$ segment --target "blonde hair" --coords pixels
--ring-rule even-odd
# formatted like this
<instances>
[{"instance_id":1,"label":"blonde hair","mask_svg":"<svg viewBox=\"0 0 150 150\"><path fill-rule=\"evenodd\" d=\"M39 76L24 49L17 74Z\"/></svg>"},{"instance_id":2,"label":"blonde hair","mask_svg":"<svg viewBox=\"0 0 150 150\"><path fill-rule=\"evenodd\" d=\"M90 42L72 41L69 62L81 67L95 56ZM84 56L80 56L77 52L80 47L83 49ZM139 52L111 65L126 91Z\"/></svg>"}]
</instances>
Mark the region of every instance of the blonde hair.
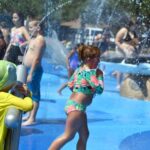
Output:
<instances>
[{"instance_id":1,"label":"blonde hair","mask_svg":"<svg viewBox=\"0 0 150 150\"><path fill-rule=\"evenodd\" d=\"M37 27L38 28L39 26L40 30L40 33L43 34L44 32L44 23L43 22L39 22L41 21L37 19L33 19L28 22L31 23L32 21L33 26Z\"/></svg>"}]
</instances>

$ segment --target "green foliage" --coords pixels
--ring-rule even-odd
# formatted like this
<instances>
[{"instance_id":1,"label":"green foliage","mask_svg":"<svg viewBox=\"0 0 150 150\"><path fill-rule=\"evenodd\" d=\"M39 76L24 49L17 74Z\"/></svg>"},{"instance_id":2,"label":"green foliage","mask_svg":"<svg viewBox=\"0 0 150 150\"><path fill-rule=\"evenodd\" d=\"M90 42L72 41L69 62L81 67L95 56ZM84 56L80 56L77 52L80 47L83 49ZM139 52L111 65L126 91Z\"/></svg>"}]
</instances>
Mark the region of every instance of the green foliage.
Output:
<instances>
[{"instance_id":1,"label":"green foliage","mask_svg":"<svg viewBox=\"0 0 150 150\"><path fill-rule=\"evenodd\" d=\"M39 15L44 13L43 9L44 11L43 2L44 4L45 0L12 0L14 1L10 0L1 0L0 3L0 12L3 13L11 14L12 13L15 11L19 11L23 13L26 16L31 14L35 15Z\"/></svg>"},{"instance_id":2,"label":"green foliage","mask_svg":"<svg viewBox=\"0 0 150 150\"><path fill-rule=\"evenodd\" d=\"M150 19L150 0L119 0L118 6L117 8L117 12L121 12L122 11L127 12L128 16L130 16L130 18L135 19L139 18L140 17L142 22L147 24L148 26L150 22L149 17ZM115 3L115 0L111 0L112 2L114 1Z\"/></svg>"},{"instance_id":3,"label":"green foliage","mask_svg":"<svg viewBox=\"0 0 150 150\"><path fill-rule=\"evenodd\" d=\"M80 0L76 1L78 0L72 0L72 3L68 5L66 5L66 6L62 8L62 15L61 13L62 20L66 20L66 21L75 19L79 18L81 13L82 13L82 10L83 12L87 4L87 0L78 1Z\"/></svg>"},{"instance_id":4,"label":"green foliage","mask_svg":"<svg viewBox=\"0 0 150 150\"><path fill-rule=\"evenodd\" d=\"M72 3L65 6L60 9L51 15L51 19L62 20L68 21L71 20L76 19L80 17L84 17L83 14L87 16L83 19L85 19L85 22L96 24L96 20L100 21L98 22L100 23L104 22L105 23L121 23L117 20L122 17L127 16L131 18L137 18L138 16L142 16L142 21L148 25L149 25L150 11L150 0L95 0L96 1L90 0L72 0ZM70 0L0 0L0 13L5 13L10 14L16 10L21 11L25 16L30 15L43 16L47 13L53 8L58 6L58 5L68 1ZM100 15L98 14L102 11L99 10L102 9L98 6L100 6L102 2L104 2L102 14ZM99 20L97 19L98 15L100 18ZM137 3L138 1L142 3L139 4Z\"/></svg>"}]
</instances>

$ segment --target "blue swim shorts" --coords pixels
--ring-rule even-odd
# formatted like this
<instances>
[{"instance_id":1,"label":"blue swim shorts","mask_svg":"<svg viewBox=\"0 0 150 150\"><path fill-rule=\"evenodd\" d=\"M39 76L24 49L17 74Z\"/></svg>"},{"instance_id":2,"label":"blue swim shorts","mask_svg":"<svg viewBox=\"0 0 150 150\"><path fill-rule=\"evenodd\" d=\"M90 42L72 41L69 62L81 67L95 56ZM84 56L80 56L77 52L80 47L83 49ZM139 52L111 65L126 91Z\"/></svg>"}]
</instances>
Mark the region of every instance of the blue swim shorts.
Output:
<instances>
[{"instance_id":1,"label":"blue swim shorts","mask_svg":"<svg viewBox=\"0 0 150 150\"><path fill-rule=\"evenodd\" d=\"M34 72L33 74L32 81L29 83L27 85L29 89L32 93L32 100L36 102L39 102L41 98L40 89L40 84L43 73L43 69L42 66L37 66L37 67ZM28 73L30 70L31 69L28 69Z\"/></svg>"}]
</instances>

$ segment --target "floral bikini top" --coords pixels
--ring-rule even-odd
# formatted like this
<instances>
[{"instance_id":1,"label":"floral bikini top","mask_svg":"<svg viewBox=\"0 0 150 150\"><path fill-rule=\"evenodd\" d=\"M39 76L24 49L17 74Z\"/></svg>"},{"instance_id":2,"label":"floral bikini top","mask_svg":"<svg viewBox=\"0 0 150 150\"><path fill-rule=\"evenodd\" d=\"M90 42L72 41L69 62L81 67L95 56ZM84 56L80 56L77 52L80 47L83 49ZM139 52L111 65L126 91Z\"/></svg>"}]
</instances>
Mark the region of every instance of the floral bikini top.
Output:
<instances>
[{"instance_id":1,"label":"floral bikini top","mask_svg":"<svg viewBox=\"0 0 150 150\"><path fill-rule=\"evenodd\" d=\"M11 34L11 41L12 45L19 46L26 41L25 40L25 39L21 32L17 31L12 31Z\"/></svg>"},{"instance_id":2,"label":"floral bikini top","mask_svg":"<svg viewBox=\"0 0 150 150\"><path fill-rule=\"evenodd\" d=\"M97 77L96 74L97 69L82 69L82 67L77 68L76 70L70 79L69 78L68 86L73 92L78 93L80 92L86 94L100 94L102 93L104 88L103 79L103 74L102 74Z\"/></svg>"}]
</instances>

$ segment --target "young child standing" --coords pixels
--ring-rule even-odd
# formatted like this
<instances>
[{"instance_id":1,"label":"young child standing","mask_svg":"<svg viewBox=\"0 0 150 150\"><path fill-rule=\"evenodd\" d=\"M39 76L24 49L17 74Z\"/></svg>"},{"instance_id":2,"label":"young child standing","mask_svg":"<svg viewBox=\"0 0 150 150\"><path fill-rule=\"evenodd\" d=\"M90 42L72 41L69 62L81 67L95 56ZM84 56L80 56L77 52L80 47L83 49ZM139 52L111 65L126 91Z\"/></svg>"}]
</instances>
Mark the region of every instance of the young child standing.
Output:
<instances>
[{"instance_id":1,"label":"young child standing","mask_svg":"<svg viewBox=\"0 0 150 150\"><path fill-rule=\"evenodd\" d=\"M24 118L25 122L22 123L23 126L31 125L31 124L35 123L37 111L38 111L40 98L40 82L42 77L43 71L43 69L41 65L41 60L44 52L45 46L45 41L42 30L42 25L39 25L40 22L37 20L33 20L29 22L29 31L32 36L31 40L30 40L27 52L24 57L23 63L28 69L28 74L27 79L28 87L32 93L33 107L33 108L28 117Z\"/></svg>"},{"instance_id":2,"label":"young child standing","mask_svg":"<svg viewBox=\"0 0 150 150\"><path fill-rule=\"evenodd\" d=\"M66 63L68 74L68 78L70 78L79 65L78 51L78 47L81 45L79 44L77 45L76 46L76 47L71 50L67 55L66 59ZM58 90L57 92L61 95L62 95L62 90L64 90L67 86L67 82L62 85L61 86Z\"/></svg>"},{"instance_id":3,"label":"young child standing","mask_svg":"<svg viewBox=\"0 0 150 150\"><path fill-rule=\"evenodd\" d=\"M77 149L86 150L87 138L88 140L89 132L87 122L86 107L90 105L92 102L93 98L95 94L101 94L103 91L103 75L102 71L98 68L97 69L100 59L100 51L97 47L82 45L78 50L79 57L81 61L82 65L78 68L76 70L70 79L68 83L68 85L72 91L72 93L70 97L67 101L65 108L65 113L66 111L67 117L65 131L64 133L53 142L49 148L49 150L59 150L69 141L73 139L76 133L80 134L79 135L79 139L77 145Z\"/></svg>"}]
</instances>

